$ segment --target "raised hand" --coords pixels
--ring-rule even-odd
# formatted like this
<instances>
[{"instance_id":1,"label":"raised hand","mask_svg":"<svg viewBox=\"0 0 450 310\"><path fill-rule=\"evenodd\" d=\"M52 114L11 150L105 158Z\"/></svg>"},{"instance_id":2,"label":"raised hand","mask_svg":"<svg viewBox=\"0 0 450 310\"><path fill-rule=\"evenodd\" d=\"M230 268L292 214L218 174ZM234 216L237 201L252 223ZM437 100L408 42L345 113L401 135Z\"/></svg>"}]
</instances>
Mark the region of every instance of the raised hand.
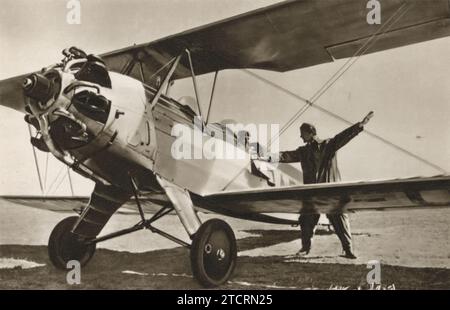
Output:
<instances>
[{"instance_id":1,"label":"raised hand","mask_svg":"<svg viewBox=\"0 0 450 310\"><path fill-rule=\"evenodd\" d=\"M367 124L372 117L373 117L374 113L373 111L370 111L364 118L360 123L362 126Z\"/></svg>"}]
</instances>

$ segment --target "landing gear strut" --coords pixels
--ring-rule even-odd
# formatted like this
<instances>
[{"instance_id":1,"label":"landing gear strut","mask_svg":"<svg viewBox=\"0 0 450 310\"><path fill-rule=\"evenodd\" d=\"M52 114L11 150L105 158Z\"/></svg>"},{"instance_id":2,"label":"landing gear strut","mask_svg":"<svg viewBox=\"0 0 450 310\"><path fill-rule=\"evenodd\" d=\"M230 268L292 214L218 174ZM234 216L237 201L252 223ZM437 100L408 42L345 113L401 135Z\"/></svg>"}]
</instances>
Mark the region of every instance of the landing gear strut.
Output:
<instances>
[{"instance_id":1,"label":"landing gear strut","mask_svg":"<svg viewBox=\"0 0 450 310\"><path fill-rule=\"evenodd\" d=\"M48 246L48 251L50 259L54 266L63 270L67 270L67 263L71 260L75 260L79 261L81 266L86 265L94 254L97 243L131 233L143 229L147 229L181 245L190 249L191 266L194 278L201 284L206 287L212 287L220 285L224 283L228 280L232 273L236 264L237 251L236 238L230 226L222 220L218 219L211 219L200 225L196 232L190 235L193 243L190 245L182 240L163 231L153 226L152 223L175 210L174 206L170 204L164 206L149 219L145 219L145 215L138 197L137 191L133 182L133 187L137 206L141 217L141 221L132 227L92 239L86 240L73 233L72 230L79 217L75 216L66 218L56 225L51 234Z\"/></svg>"}]
</instances>

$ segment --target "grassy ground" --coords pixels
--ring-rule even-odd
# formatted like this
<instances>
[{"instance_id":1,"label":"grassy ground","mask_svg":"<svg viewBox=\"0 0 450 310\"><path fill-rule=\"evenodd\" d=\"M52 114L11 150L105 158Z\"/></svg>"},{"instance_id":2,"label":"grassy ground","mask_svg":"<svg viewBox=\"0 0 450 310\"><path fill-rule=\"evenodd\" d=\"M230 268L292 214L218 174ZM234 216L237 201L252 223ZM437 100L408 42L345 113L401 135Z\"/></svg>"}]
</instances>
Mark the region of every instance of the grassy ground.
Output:
<instances>
[{"instance_id":1,"label":"grassy ground","mask_svg":"<svg viewBox=\"0 0 450 310\"><path fill-rule=\"evenodd\" d=\"M299 229L295 227L258 223L223 217L232 227L238 240L239 255L235 273L225 289L304 288L366 288L367 262L371 260L381 261L381 279L383 288L394 284L396 289L450 289L450 208L425 210L407 210L387 212L363 212L350 214L354 243L358 259L350 260L340 257L341 247L335 235L323 229L317 230L313 242L313 250L307 258L299 258L291 256L300 248ZM192 277L188 250L147 231L141 231L101 243L92 261L82 269L81 286L66 285L66 274L53 268L48 259L46 244L52 228L64 217L71 215L26 208L17 204L0 202L0 260L23 259L46 266L29 269L6 269L0 261L0 289L45 289L195 289L200 287ZM188 242L187 236L176 216L168 216L158 221L156 226ZM137 215L118 215L113 216L102 234L132 226L139 220ZM203 214L203 220L219 215ZM129 270L133 273L122 273Z\"/></svg>"},{"instance_id":2,"label":"grassy ground","mask_svg":"<svg viewBox=\"0 0 450 310\"><path fill-rule=\"evenodd\" d=\"M2 256L28 260L44 264L46 266L29 269L0 269L0 289L196 289L201 288L191 276L188 250L179 247L171 249L158 250L142 253L121 252L105 249L99 249L90 263L82 269L81 284L72 286L66 283L66 274L55 269L48 260L47 246L7 245L0 245ZM366 275L368 271L366 265L356 264L303 263L283 256L272 256L258 257L240 256L234 275L228 284L222 288L229 289L297 288L302 289L317 288L321 289L338 288L358 289L358 287L367 288ZM442 268L417 268L382 265L382 287L394 284L396 289L450 289L450 269ZM240 251L249 250L260 247L265 247L282 242L288 242L298 237L290 230L280 231L280 230L249 231L261 235L239 239L238 244ZM141 274L125 274L125 270L137 272Z\"/></svg>"}]
</instances>

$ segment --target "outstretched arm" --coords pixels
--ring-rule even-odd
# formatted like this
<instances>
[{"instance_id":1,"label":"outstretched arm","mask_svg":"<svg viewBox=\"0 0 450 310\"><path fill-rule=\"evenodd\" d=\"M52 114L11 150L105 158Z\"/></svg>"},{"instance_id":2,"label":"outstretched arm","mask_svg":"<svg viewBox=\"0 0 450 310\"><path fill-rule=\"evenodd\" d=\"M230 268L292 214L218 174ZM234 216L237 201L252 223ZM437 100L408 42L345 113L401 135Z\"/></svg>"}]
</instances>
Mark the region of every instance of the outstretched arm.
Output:
<instances>
[{"instance_id":1,"label":"outstretched arm","mask_svg":"<svg viewBox=\"0 0 450 310\"><path fill-rule=\"evenodd\" d=\"M362 121L357 123L346 129L340 133L330 140L329 144L333 147L334 151L336 151L342 147L355 137L363 130L363 126L369 122L369 120L373 117L374 113L373 110L366 115Z\"/></svg>"},{"instance_id":2,"label":"outstretched arm","mask_svg":"<svg viewBox=\"0 0 450 310\"><path fill-rule=\"evenodd\" d=\"M273 154L262 157L260 157L257 159L269 162L292 163L293 162L301 162L302 158L302 147L300 147L295 150L289 151L283 151L278 154Z\"/></svg>"},{"instance_id":3,"label":"outstretched arm","mask_svg":"<svg viewBox=\"0 0 450 310\"><path fill-rule=\"evenodd\" d=\"M284 151L279 153L279 157L278 162L283 163L301 162L302 160L302 148L300 147L295 150L291 151Z\"/></svg>"}]
</instances>

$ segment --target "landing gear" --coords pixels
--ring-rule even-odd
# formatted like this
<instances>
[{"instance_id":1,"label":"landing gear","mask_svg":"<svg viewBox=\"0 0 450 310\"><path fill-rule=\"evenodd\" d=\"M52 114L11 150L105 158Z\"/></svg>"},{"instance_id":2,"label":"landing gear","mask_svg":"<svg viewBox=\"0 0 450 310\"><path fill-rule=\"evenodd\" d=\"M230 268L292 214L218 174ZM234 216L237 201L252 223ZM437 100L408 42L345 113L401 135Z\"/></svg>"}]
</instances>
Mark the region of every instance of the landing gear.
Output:
<instances>
[{"instance_id":1,"label":"landing gear","mask_svg":"<svg viewBox=\"0 0 450 310\"><path fill-rule=\"evenodd\" d=\"M55 226L50 236L48 244L48 251L49 257L53 265L58 269L67 270L67 263L71 260L75 260L79 261L81 266L83 266L87 264L94 254L96 248L96 244L87 244L76 235L71 232L71 231L79 217L73 216L64 219Z\"/></svg>"},{"instance_id":2,"label":"landing gear","mask_svg":"<svg viewBox=\"0 0 450 310\"><path fill-rule=\"evenodd\" d=\"M191 258L191 267L195 278L203 285L207 287L212 287L220 285L226 282L233 272L236 263L237 249L235 236L230 226L225 222L219 219L211 219L201 225L199 229L193 237L190 254Z\"/></svg>"},{"instance_id":3,"label":"landing gear","mask_svg":"<svg viewBox=\"0 0 450 310\"><path fill-rule=\"evenodd\" d=\"M183 246L190 249L191 266L194 278L205 287L214 287L225 283L230 277L236 265L237 251L236 238L230 226L221 219L211 219L202 224L195 211L188 193L173 186L165 189L170 202L157 200L153 203L162 204L162 208L149 219L146 218L137 193L137 188L132 179L132 187L141 221L129 228L124 229L102 236L90 239L83 239L71 232L79 218L75 216L66 218L56 225L49 238L48 251L52 264L59 269L67 270L67 263L71 260L78 260L81 266L86 265L94 254L97 243L111 239L140 230L147 229ZM192 241L191 245L182 240L159 229L152 225L155 221L175 210Z\"/></svg>"}]
</instances>

